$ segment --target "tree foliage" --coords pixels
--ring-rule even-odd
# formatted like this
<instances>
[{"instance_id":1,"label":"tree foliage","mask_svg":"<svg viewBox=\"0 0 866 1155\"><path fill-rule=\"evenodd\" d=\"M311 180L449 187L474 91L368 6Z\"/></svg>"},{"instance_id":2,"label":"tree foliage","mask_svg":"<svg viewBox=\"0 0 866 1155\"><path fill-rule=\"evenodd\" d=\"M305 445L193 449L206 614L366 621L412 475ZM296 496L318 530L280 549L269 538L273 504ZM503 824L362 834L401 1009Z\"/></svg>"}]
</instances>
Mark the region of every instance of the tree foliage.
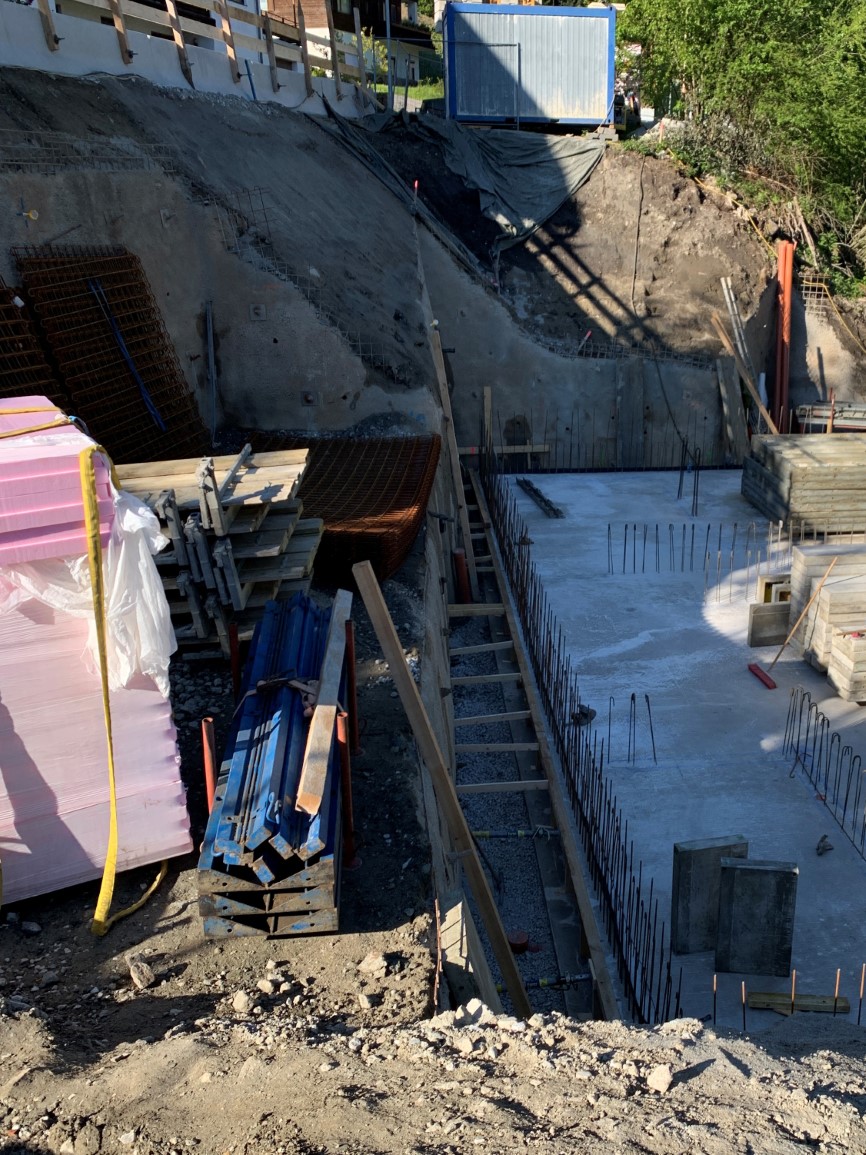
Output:
<instances>
[{"instance_id":1,"label":"tree foliage","mask_svg":"<svg viewBox=\"0 0 866 1155\"><path fill-rule=\"evenodd\" d=\"M818 235L837 245L835 259L862 267L866 253L866 0L630 0L618 29L621 43L640 43L643 102L663 111L674 105L693 124L692 139L703 129L719 167L755 169L794 192Z\"/></svg>"}]
</instances>

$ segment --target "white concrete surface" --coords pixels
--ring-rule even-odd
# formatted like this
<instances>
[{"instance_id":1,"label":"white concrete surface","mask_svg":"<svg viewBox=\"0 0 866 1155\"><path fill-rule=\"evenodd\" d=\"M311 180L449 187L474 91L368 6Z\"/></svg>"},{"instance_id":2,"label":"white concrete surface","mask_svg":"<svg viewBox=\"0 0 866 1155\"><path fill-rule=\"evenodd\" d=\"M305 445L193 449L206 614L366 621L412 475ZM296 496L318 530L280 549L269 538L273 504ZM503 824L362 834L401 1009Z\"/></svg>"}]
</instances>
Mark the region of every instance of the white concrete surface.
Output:
<instances>
[{"instance_id":1,"label":"white concrete surface","mask_svg":"<svg viewBox=\"0 0 866 1155\"><path fill-rule=\"evenodd\" d=\"M567 514L564 520L548 519L516 485L512 489L533 541L532 555L579 672L582 699L598 711L593 729L607 749L609 714L611 756L605 763L635 842L635 861L642 860L644 881L654 878L664 920L669 925L673 843L742 833L750 841L749 857L796 862L800 868L793 959L799 992L833 994L837 966L842 970L841 992L850 998L856 1019L861 964L866 960L863 896L866 866L800 770L792 777L782 748L791 688L805 685L856 752L866 752L866 740L859 738L865 710L835 698L829 683L788 648L772 673L779 688L768 691L746 668L751 661L768 665L778 648L751 650L746 645L749 600L754 600L757 546L767 551L767 525L739 494L741 475L739 471L700 475L698 517L691 517L693 478L686 474L683 499L677 500L679 473L536 475L535 484ZM712 1013L713 954L675 958L675 974L683 964L683 1013L700 1017ZM748 990L790 990L790 980L754 975L719 975L718 1022L741 1028L740 981L745 979ZM628 761L630 694L636 701L635 758ZM777 1019L771 1012L748 1012L750 1031ZM819 858L815 849L821 834L828 834L835 850ZM645 695L649 695L658 761L653 760ZM708 580L702 564L708 524L711 555ZM734 521L738 525L732 581L729 562ZM722 581L718 583L718 525L722 525ZM659 569L656 573L655 525L659 527ZM630 526L623 574L624 523ZM670 525L673 529L675 572L671 572ZM643 525L648 525L646 555L643 546Z\"/></svg>"}]
</instances>

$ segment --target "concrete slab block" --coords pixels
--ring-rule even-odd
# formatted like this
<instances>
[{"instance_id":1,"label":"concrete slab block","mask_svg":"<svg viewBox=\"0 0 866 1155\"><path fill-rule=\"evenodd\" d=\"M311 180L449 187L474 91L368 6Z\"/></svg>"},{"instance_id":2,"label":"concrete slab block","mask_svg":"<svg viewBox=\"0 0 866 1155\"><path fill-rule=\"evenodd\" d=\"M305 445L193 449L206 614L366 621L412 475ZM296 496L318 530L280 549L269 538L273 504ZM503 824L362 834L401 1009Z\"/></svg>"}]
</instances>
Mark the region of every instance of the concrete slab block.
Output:
<instances>
[{"instance_id":1,"label":"concrete slab block","mask_svg":"<svg viewBox=\"0 0 866 1155\"><path fill-rule=\"evenodd\" d=\"M749 606L749 614L747 642L750 647L781 645L786 639L790 626L790 602L777 602L775 603L754 603Z\"/></svg>"},{"instance_id":2,"label":"concrete slab block","mask_svg":"<svg viewBox=\"0 0 866 1155\"><path fill-rule=\"evenodd\" d=\"M677 954L688 954L712 950L716 947L718 920L721 864L722 859L745 859L748 855L748 841L741 835L676 843L673 849L673 867L671 929L672 950Z\"/></svg>"},{"instance_id":3,"label":"concrete slab block","mask_svg":"<svg viewBox=\"0 0 866 1155\"><path fill-rule=\"evenodd\" d=\"M797 887L799 871L796 863L723 858L721 862L718 926L715 960L717 972L785 976L790 974Z\"/></svg>"}]
</instances>

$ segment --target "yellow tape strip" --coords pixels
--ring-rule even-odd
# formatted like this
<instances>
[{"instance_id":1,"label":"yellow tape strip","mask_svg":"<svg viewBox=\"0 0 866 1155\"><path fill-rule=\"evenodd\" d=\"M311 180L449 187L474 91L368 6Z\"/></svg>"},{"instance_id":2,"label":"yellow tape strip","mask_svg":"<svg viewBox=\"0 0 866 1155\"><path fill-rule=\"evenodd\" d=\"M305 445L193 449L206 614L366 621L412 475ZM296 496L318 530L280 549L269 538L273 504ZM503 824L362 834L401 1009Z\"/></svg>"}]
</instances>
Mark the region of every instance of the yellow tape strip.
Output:
<instances>
[{"instance_id":1,"label":"yellow tape strip","mask_svg":"<svg viewBox=\"0 0 866 1155\"><path fill-rule=\"evenodd\" d=\"M109 691L104 590L99 517L94 460L95 453L104 453L100 446L90 445L79 454L80 479L88 547L88 557L99 657L105 730L107 745L109 788L109 837L102 880L91 927L92 934L103 936L115 922L139 909L155 891L165 876L168 863L163 863L155 881L137 902L113 915L109 914L113 896L117 867L118 834L116 781Z\"/></svg>"},{"instance_id":2,"label":"yellow tape strip","mask_svg":"<svg viewBox=\"0 0 866 1155\"><path fill-rule=\"evenodd\" d=\"M0 439L4 439L27 435L32 433L59 428L63 426L73 424L70 418L64 415L62 420L52 422L10 431L0 432ZM5 412L9 411L0 411L0 416Z\"/></svg>"},{"instance_id":3,"label":"yellow tape strip","mask_svg":"<svg viewBox=\"0 0 866 1155\"><path fill-rule=\"evenodd\" d=\"M9 408L3 407L0 411L0 416L8 414L20 414L38 412L62 412L56 406L50 405L39 407L21 407Z\"/></svg>"}]
</instances>

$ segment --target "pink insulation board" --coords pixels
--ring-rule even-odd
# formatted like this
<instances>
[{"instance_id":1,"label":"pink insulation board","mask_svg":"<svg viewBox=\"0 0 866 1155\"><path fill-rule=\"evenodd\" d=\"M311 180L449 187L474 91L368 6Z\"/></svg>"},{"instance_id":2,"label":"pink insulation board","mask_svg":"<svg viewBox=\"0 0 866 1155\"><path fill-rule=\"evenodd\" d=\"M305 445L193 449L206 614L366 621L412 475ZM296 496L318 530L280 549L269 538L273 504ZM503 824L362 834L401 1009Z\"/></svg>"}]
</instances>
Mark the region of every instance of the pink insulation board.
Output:
<instances>
[{"instance_id":1,"label":"pink insulation board","mask_svg":"<svg viewBox=\"0 0 866 1155\"><path fill-rule=\"evenodd\" d=\"M85 554L87 549L78 460L80 452L94 442L73 425L58 423L57 428L28 432L34 426L50 423L61 411L39 412L51 404L45 397L24 397L0 400L0 434L14 432L18 436L0 437L0 565ZM107 546L112 518L109 468L100 456L95 464L102 545ZM12 409L31 409L35 412L13 413Z\"/></svg>"},{"instance_id":2,"label":"pink insulation board","mask_svg":"<svg viewBox=\"0 0 866 1155\"><path fill-rule=\"evenodd\" d=\"M4 878L4 902L12 902L101 877L107 845L109 822L107 757L100 679L84 662L88 624L30 600L0 618L0 855ZM119 842L118 869L123 870L185 853L192 849L171 709L148 677L139 677L129 686L111 694L118 801Z\"/></svg>"}]
</instances>

